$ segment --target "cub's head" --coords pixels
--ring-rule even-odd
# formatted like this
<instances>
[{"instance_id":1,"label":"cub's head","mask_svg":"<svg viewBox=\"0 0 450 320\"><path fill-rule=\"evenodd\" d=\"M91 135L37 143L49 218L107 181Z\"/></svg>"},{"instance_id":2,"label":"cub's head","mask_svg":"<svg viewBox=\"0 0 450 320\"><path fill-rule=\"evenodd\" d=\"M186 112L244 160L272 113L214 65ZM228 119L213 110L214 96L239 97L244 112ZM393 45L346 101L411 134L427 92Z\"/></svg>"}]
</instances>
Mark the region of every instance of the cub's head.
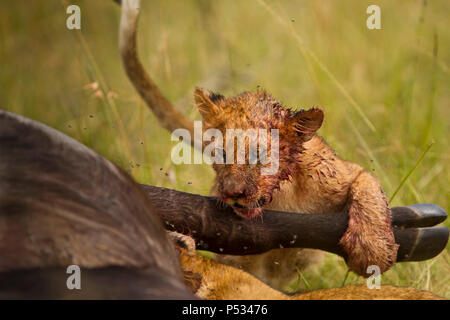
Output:
<instances>
[{"instance_id":1,"label":"cub's head","mask_svg":"<svg viewBox=\"0 0 450 320\"><path fill-rule=\"evenodd\" d=\"M271 202L273 192L280 188L280 182L291 178L303 151L303 143L311 139L322 124L323 118L323 111L315 107L309 110L293 111L285 108L276 100L264 91L245 92L235 97L228 98L197 87L194 93L197 107L203 118L204 150L212 156L213 162L213 167L217 174L218 194L222 200L232 206L236 213L247 218L252 218L260 215L263 206Z\"/></svg>"}]
</instances>

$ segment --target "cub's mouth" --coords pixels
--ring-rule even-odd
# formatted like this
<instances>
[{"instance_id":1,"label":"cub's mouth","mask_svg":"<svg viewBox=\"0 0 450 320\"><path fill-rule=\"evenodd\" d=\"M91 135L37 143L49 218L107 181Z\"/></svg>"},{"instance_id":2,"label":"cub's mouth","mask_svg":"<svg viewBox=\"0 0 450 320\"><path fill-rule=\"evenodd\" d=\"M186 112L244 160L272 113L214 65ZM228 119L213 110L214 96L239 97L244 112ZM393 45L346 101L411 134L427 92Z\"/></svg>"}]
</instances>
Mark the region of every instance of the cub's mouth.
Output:
<instances>
[{"instance_id":1,"label":"cub's mouth","mask_svg":"<svg viewBox=\"0 0 450 320\"><path fill-rule=\"evenodd\" d=\"M226 193L220 193L219 198L225 203L232 207L234 212L239 216L248 219L252 219L261 216L263 211L263 206L271 202L272 198L271 195L267 196L262 196L256 200L252 197L247 197L231 196Z\"/></svg>"},{"instance_id":2,"label":"cub's mouth","mask_svg":"<svg viewBox=\"0 0 450 320\"><path fill-rule=\"evenodd\" d=\"M242 217L249 219L255 218L262 215L262 211L263 211L262 207L254 207L252 208L246 207L236 203L237 204L232 205L232 207L235 213Z\"/></svg>"},{"instance_id":3,"label":"cub's mouth","mask_svg":"<svg viewBox=\"0 0 450 320\"><path fill-rule=\"evenodd\" d=\"M263 208L261 207L267 202L265 198L260 198L257 202L250 206L244 206L237 202L235 202L231 205L236 214L237 214L242 217L249 219L255 218L262 215Z\"/></svg>"}]
</instances>

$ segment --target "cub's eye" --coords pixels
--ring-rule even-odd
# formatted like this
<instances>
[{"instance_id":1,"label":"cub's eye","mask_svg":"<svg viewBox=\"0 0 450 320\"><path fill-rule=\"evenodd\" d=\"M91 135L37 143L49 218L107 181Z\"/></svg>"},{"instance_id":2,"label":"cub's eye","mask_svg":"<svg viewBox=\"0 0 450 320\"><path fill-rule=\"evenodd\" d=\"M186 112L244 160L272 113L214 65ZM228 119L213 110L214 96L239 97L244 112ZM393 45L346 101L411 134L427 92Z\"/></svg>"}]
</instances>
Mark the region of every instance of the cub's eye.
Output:
<instances>
[{"instance_id":1,"label":"cub's eye","mask_svg":"<svg viewBox=\"0 0 450 320\"><path fill-rule=\"evenodd\" d=\"M216 155L220 157L222 154L223 160L224 165L226 162L226 155L224 149L220 148L216 148L215 151Z\"/></svg>"},{"instance_id":2,"label":"cub's eye","mask_svg":"<svg viewBox=\"0 0 450 320\"><path fill-rule=\"evenodd\" d=\"M267 158L268 154L267 149L259 149L259 152L258 163L262 164L263 163L267 162Z\"/></svg>"}]
</instances>

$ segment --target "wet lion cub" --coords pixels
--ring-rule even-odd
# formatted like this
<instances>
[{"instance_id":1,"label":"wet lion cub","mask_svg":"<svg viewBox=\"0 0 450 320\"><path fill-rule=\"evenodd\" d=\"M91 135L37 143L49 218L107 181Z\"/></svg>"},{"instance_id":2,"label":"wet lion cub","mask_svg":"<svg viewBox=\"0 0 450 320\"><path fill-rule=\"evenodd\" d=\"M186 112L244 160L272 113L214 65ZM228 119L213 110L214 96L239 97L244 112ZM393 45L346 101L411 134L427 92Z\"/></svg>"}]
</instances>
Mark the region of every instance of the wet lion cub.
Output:
<instances>
[{"instance_id":1,"label":"wet lion cub","mask_svg":"<svg viewBox=\"0 0 450 320\"><path fill-rule=\"evenodd\" d=\"M223 134L223 154L234 151L236 144L232 144L233 151L226 144L227 129L278 129L279 135L278 155L279 163L278 171L271 175L261 175L262 164L236 164L213 164L216 176L213 192L225 202L232 206L236 214L248 218L258 217L264 209L306 213L337 213L345 210L349 212L349 226L339 243L347 254L347 265L356 273L367 277L367 266L376 265L380 267L381 272L388 270L395 262L398 247L395 243L391 223L390 210L385 196L378 181L358 165L338 158L326 143L316 133L321 126L324 116L322 110L315 108L307 110L293 111L285 108L265 91L245 92L235 97L229 98L197 88L194 95L196 104L203 118L203 129L218 128ZM276 249L260 255L239 256L217 255L217 261L244 269L274 287L281 288L289 283L296 275L296 267L302 268L319 259L319 251L310 249ZM269 147L262 152L272 152ZM247 138L246 145L250 143Z\"/></svg>"}]
</instances>

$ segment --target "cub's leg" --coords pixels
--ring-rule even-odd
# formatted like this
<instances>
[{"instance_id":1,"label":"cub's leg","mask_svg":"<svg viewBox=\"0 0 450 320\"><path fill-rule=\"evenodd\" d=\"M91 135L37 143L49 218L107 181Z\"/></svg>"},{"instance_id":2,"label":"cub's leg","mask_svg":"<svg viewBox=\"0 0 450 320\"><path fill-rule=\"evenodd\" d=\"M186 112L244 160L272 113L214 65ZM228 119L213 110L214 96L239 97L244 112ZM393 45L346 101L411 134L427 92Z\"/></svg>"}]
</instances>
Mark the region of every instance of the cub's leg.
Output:
<instances>
[{"instance_id":1,"label":"cub's leg","mask_svg":"<svg viewBox=\"0 0 450 320\"><path fill-rule=\"evenodd\" d=\"M383 273L395 264L398 246L395 242L393 232L391 225L391 214L386 197L378 181L367 172L361 171L350 186L348 203L349 221L348 227L343 237L341 238L340 243L347 254L347 263L350 269L359 274L366 277L370 276L367 272L367 267L371 265L377 265Z\"/></svg>"}]
</instances>

